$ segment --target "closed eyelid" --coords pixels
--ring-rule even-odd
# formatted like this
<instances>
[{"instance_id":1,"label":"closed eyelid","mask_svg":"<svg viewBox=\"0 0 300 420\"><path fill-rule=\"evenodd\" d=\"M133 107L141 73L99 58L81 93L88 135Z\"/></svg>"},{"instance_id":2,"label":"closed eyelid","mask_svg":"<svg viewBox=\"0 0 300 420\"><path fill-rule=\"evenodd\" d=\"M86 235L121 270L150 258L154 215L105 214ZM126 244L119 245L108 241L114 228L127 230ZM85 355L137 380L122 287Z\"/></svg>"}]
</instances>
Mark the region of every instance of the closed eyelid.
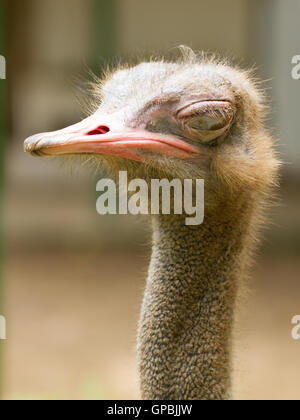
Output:
<instances>
[{"instance_id":1,"label":"closed eyelid","mask_svg":"<svg viewBox=\"0 0 300 420\"><path fill-rule=\"evenodd\" d=\"M231 101L227 99L206 99L204 100L191 102L187 104L183 107L176 111L175 116L180 119L194 115L192 114L197 114L197 111L206 111L206 108L209 112L210 108L213 111L217 110L222 111L229 111L233 112L233 105Z\"/></svg>"}]
</instances>

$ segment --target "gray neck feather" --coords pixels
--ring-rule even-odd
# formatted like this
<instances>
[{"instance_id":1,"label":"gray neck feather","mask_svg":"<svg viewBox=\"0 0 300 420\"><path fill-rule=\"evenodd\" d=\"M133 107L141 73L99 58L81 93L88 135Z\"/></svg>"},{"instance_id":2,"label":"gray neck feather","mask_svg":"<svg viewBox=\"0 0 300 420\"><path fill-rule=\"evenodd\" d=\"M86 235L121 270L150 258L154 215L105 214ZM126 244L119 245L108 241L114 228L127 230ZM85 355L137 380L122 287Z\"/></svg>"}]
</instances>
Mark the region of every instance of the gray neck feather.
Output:
<instances>
[{"instance_id":1,"label":"gray neck feather","mask_svg":"<svg viewBox=\"0 0 300 420\"><path fill-rule=\"evenodd\" d=\"M159 216L153 219L153 251L140 318L138 338L138 358L141 382L142 398L147 399L226 399L230 397L231 343L235 303L241 269L244 239L248 230L247 224L241 222L241 217L228 217L219 209L218 217L207 215L203 225L196 227L186 226L182 217Z\"/></svg>"}]
</instances>

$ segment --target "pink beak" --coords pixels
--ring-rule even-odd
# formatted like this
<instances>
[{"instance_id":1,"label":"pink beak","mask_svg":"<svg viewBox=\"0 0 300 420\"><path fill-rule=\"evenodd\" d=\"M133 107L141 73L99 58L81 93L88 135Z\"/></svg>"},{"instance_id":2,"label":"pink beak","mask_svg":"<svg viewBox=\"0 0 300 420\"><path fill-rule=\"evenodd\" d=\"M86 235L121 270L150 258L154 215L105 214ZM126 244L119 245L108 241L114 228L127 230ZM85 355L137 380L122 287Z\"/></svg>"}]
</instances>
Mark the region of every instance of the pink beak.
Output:
<instances>
[{"instance_id":1,"label":"pink beak","mask_svg":"<svg viewBox=\"0 0 300 420\"><path fill-rule=\"evenodd\" d=\"M152 133L142 129L130 128L126 128L122 122L122 118L116 113L112 115L101 115L99 111L93 115L78 123L58 131L38 134L30 137L25 141L24 147L25 151L35 156L44 157L48 157L69 154L109 154L122 157L133 160L140 161L146 160L145 155L141 152L144 150L185 159L200 152L197 148L184 141L172 136L156 133Z\"/></svg>"}]
</instances>

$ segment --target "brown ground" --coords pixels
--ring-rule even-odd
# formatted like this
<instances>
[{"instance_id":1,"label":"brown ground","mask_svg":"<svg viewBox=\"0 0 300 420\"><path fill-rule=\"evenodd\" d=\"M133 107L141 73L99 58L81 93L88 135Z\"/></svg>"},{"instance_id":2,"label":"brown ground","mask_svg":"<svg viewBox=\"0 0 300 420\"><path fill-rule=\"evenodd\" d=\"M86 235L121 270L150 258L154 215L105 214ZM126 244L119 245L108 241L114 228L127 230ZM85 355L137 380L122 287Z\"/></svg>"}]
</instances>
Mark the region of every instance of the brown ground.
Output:
<instances>
[{"instance_id":1,"label":"brown ground","mask_svg":"<svg viewBox=\"0 0 300 420\"><path fill-rule=\"evenodd\" d=\"M48 398L89 399L93 398L118 399L138 398L135 359L135 345L136 325L144 282L144 275L147 265L147 259L139 255L121 253L117 254L91 253L16 253L10 255L7 266L7 298L8 339L6 343L6 369L5 398ZM291 317L300 313L300 289L299 280L300 262L292 259L284 262L272 260L259 264L254 274L255 282L249 301L248 308L241 323L235 359L235 398L264 399L300 399L300 342L291 340Z\"/></svg>"}]
</instances>

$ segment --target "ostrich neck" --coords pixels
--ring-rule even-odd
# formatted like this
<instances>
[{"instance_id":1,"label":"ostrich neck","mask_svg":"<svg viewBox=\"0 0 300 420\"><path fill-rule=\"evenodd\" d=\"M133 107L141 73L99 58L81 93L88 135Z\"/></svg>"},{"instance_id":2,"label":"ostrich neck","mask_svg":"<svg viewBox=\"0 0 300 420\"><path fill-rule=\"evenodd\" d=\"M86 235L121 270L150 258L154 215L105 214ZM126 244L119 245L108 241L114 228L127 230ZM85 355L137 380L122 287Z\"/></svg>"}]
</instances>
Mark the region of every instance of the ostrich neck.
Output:
<instances>
[{"instance_id":1,"label":"ostrich neck","mask_svg":"<svg viewBox=\"0 0 300 420\"><path fill-rule=\"evenodd\" d=\"M249 225L249 217L240 215L245 214L245 207L236 216L222 207L210 215L206 215L204 223L197 227L186 226L181 218L161 216L153 219L153 251L143 303L138 335L138 357L143 399L226 399L230 397L231 339L234 317L234 310L239 278L241 274L245 239L248 235Z\"/></svg>"}]
</instances>

